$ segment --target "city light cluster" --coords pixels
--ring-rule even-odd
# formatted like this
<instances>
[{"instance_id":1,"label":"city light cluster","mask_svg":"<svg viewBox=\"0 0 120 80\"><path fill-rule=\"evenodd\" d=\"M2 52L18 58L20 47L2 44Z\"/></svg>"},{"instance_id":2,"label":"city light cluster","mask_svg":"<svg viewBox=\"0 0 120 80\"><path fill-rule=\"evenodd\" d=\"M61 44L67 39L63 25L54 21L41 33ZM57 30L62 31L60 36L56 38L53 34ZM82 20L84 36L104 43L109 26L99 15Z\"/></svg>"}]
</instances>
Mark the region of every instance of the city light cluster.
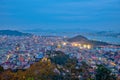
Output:
<instances>
[{"instance_id":1,"label":"city light cluster","mask_svg":"<svg viewBox=\"0 0 120 80\"><path fill-rule=\"evenodd\" d=\"M80 49L84 49L82 48L87 49L91 49L93 47L89 44L85 44L75 43L71 43L72 46L76 47L80 47Z\"/></svg>"}]
</instances>

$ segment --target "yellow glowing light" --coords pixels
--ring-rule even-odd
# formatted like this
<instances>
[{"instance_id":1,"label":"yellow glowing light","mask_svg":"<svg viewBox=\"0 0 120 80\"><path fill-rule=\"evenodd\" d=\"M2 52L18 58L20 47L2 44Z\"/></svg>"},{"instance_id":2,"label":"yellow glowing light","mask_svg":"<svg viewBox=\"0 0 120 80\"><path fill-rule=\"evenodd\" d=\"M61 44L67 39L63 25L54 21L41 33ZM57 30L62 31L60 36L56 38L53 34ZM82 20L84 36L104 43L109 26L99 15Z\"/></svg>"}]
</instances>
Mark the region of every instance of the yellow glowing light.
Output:
<instances>
[{"instance_id":1,"label":"yellow glowing light","mask_svg":"<svg viewBox=\"0 0 120 80\"><path fill-rule=\"evenodd\" d=\"M17 52L20 48L18 47L16 48Z\"/></svg>"},{"instance_id":2,"label":"yellow glowing light","mask_svg":"<svg viewBox=\"0 0 120 80\"><path fill-rule=\"evenodd\" d=\"M91 49L91 45L87 45L87 48L90 49Z\"/></svg>"},{"instance_id":3,"label":"yellow glowing light","mask_svg":"<svg viewBox=\"0 0 120 80\"><path fill-rule=\"evenodd\" d=\"M61 45L58 45L57 48L61 48Z\"/></svg>"},{"instance_id":4,"label":"yellow glowing light","mask_svg":"<svg viewBox=\"0 0 120 80\"><path fill-rule=\"evenodd\" d=\"M48 61L48 59L44 57L42 60L42 62L44 62Z\"/></svg>"},{"instance_id":5,"label":"yellow glowing light","mask_svg":"<svg viewBox=\"0 0 120 80\"><path fill-rule=\"evenodd\" d=\"M87 48L87 45L84 44L83 47L86 48Z\"/></svg>"},{"instance_id":6,"label":"yellow glowing light","mask_svg":"<svg viewBox=\"0 0 120 80\"><path fill-rule=\"evenodd\" d=\"M81 44L78 45L81 46Z\"/></svg>"},{"instance_id":7,"label":"yellow glowing light","mask_svg":"<svg viewBox=\"0 0 120 80\"><path fill-rule=\"evenodd\" d=\"M115 66L117 65L113 62L111 62L111 65Z\"/></svg>"},{"instance_id":8,"label":"yellow glowing light","mask_svg":"<svg viewBox=\"0 0 120 80\"><path fill-rule=\"evenodd\" d=\"M72 43L72 46L75 46L75 43Z\"/></svg>"},{"instance_id":9,"label":"yellow glowing light","mask_svg":"<svg viewBox=\"0 0 120 80\"><path fill-rule=\"evenodd\" d=\"M63 42L64 47L67 43L65 42Z\"/></svg>"},{"instance_id":10,"label":"yellow glowing light","mask_svg":"<svg viewBox=\"0 0 120 80\"><path fill-rule=\"evenodd\" d=\"M7 61L10 57L10 55L7 55Z\"/></svg>"},{"instance_id":11,"label":"yellow glowing light","mask_svg":"<svg viewBox=\"0 0 120 80\"><path fill-rule=\"evenodd\" d=\"M77 42L76 44L75 42L74 46L78 46Z\"/></svg>"}]
</instances>

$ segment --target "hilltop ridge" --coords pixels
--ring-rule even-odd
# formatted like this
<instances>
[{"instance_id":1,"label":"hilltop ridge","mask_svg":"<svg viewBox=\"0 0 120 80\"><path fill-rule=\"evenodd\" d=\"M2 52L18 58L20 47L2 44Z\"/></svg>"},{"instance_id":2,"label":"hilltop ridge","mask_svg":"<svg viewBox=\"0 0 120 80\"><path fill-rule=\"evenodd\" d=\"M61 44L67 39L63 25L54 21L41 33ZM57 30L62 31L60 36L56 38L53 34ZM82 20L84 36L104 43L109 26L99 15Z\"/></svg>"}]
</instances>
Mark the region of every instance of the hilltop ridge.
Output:
<instances>
[{"instance_id":1,"label":"hilltop ridge","mask_svg":"<svg viewBox=\"0 0 120 80\"><path fill-rule=\"evenodd\" d=\"M95 46L104 45L112 45L106 42L97 41L91 40L90 40L87 38L81 35L77 35L77 36L70 38L66 41L71 42L80 42L82 44L90 44Z\"/></svg>"},{"instance_id":2,"label":"hilltop ridge","mask_svg":"<svg viewBox=\"0 0 120 80\"><path fill-rule=\"evenodd\" d=\"M32 34L20 32L16 30L0 30L0 35L4 35L15 36L30 36Z\"/></svg>"}]
</instances>

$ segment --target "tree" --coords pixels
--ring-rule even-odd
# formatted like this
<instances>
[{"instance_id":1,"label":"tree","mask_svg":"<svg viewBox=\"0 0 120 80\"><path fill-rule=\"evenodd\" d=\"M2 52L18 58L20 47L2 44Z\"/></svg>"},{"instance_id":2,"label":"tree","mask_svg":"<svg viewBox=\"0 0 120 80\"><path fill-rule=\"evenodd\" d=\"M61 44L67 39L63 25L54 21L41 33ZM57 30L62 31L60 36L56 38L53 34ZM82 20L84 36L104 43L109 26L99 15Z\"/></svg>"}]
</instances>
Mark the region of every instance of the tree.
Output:
<instances>
[{"instance_id":1,"label":"tree","mask_svg":"<svg viewBox=\"0 0 120 80\"><path fill-rule=\"evenodd\" d=\"M25 80L34 80L34 78L32 77L30 77Z\"/></svg>"},{"instance_id":2,"label":"tree","mask_svg":"<svg viewBox=\"0 0 120 80\"><path fill-rule=\"evenodd\" d=\"M12 70L9 70L11 69L5 71L0 74L0 80L53 80L52 77L53 79L54 75L56 75L54 72L55 65L51 63L49 59L46 60L48 61L40 61L36 63L34 63L34 64L30 66L31 67L24 71L23 70L19 70L16 72L12 72Z\"/></svg>"},{"instance_id":3,"label":"tree","mask_svg":"<svg viewBox=\"0 0 120 80\"><path fill-rule=\"evenodd\" d=\"M0 80L19 80L14 76L16 75L12 72L11 71L9 68L8 70L4 71L0 76Z\"/></svg>"},{"instance_id":4,"label":"tree","mask_svg":"<svg viewBox=\"0 0 120 80\"><path fill-rule=\"evenodd\" d=\"M5 71L4 70L4 69L1 65L0 67L0 73Z\"/></svg>"},{"instance_id":5,"label":"tree","mask_svg":"<svg viewBox=\"0 0 120 80\"><path fill-rule=\"evenodd\" d=\"M43 62L41 61L40 61L36 63L33 64L33 66L32 64L30 68L26 70L25 75L26 73L26 78L31 78L37 80L50 80L48 79L53 80L51 78L53 77L50 77L55 75L56 74L52 71L54 71L55 65L53 64L48 60Z\"/></svg>"},{"instance_id":6,"label":"tree","mask_svg":"<svg viewBox=\"0 0 120 80\"><path fill-rule=\"evenodd\" d=\"M109 69L102 65L97 65L98 68L96 69L96 73L95 77L96 75L96 80L116 80L114 75L111 75L111 71Z\"/></svg>"},{"instance_id":7,"label":"tree","mask_svg":"<svg viewBox=\"0 0 120 80\"><path fill-rule=\"evenodd\" d=\"M65 65L66 64L68 59L69 59L69 56L64 54L64 53L60 51L56 51L53 53L57 55L53 57L50 57L51 61L52 62L56 64L63 65Z\"/></svg>"}]
</instances>

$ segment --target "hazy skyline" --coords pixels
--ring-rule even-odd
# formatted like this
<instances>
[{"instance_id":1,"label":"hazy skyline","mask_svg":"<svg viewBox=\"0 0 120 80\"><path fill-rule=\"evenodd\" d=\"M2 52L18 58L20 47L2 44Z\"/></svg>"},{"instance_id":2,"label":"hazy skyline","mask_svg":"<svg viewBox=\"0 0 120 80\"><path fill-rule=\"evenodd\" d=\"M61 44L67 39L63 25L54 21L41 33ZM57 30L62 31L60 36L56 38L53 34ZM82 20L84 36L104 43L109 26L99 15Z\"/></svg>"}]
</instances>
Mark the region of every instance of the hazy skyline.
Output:
<instances>
[{"instance_id":1,"label":"hazy skyline","mask_svg":"<svg viewBox=\"0 0 120 80\"><path fill-rule=\"evenodd\" d=\"M105 30L110 31L108 30L119 31L120 29L120 0L0 0L0 29L15 29L19 30L30 29L57 29L55 30L64 29L81 29L100 30Z\"/></svg>"}]
</instances>

